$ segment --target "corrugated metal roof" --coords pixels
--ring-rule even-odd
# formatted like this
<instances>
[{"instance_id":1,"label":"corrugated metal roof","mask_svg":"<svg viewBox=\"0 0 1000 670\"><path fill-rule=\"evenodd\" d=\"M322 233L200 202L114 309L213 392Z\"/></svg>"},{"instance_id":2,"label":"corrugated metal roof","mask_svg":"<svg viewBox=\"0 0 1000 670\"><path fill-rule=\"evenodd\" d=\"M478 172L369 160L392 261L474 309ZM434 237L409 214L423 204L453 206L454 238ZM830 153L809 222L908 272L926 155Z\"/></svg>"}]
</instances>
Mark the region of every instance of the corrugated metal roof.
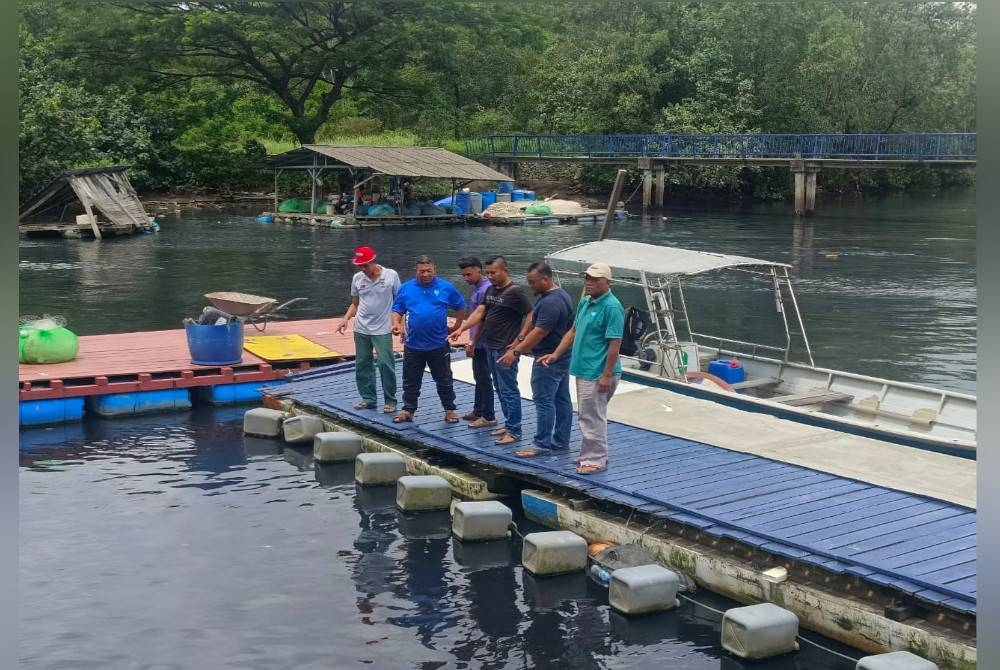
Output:
<instances>
[{"instance_id":1,"label":"corrugated metal roof","mask_svg":"<svg viewBox=\"0 0 1000 670\"><path fill-rule=\"evenodd\" d=\"M312 165L314 157L320 156L319 166L339 167L344 166L372 171L391 176L418 177L495 181L511 181L510 177L473 160L440 148L430 147L397 147L304 145L298 149L267 157L265 164L270 167L304 167Z\"/></svg>"}]
</instances>

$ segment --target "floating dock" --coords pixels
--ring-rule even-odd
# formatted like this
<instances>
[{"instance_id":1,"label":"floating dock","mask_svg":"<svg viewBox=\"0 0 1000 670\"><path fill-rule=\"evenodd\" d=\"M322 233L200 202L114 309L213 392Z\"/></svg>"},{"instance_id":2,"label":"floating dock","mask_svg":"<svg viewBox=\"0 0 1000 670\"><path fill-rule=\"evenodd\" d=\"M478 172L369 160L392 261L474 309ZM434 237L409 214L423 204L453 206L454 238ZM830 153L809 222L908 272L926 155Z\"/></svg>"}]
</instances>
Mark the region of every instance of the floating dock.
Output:
<instances>
[{"instance_id":1,"label":"floating dock","mask_svg":"<svg viewBox=\"0 0 1000 670\"><path fill-rule=\"evenodd\" d=\"M265 212L258 218L269 218L278 223L288 223L305 224L324 227L364 228L417 227L448 225L513 225L544 224L548 225L598 223L604 220L605 212L597 210L575 215L559 215L503 217L484 217L480 215L454 215L355 217L351 215L337 215L279 212ZM616 210L615 220L624 220L629 216L624 210Z\"/></svg>"},{"instance_id":2,"label":"floating dock","mask_svg":"<svg viewBox=\"0 0 1000 670\"><path fill-rule=\"evenodd\" d=\"M279 353L266 359L244 350L241 363L232 365L206 366L192 364L184 329L83 336L79 338L80 348L76 359L65 363L42 365L20 364L18 378L21 425L38 425L80 420L87 411L103 416L183 409L202 399L217 404L258 400L260 385L280 381L289 373L351 359L355 354L353 333L350 329L342 336L336 332L337 318L311 320L270 321L262 333L249 324L244 329L245 336L299 336L330 352L321 357L301 356L290 350L286 359Z\"/></svg>"},{"instance_id":3,"label":"floating dock","mask_svg":"<svg viewBox=\"0 0 1000 670\"><path fill-rule=\"evenodd\" d=\"M422 470L458 469L483 482L479 488L466 483L456 488L469 495L520 494L526 513L534 520L581 534L591 541L640 542L671 567L692 576L700 585L744 603L771 601L796 613L802 626L873 654L905 648L948 668L975 668L976 557L975 462L888 444L725 407L658 389L623 383L609 409L610 469L593 476L576 475L571 453L528 459L515 458L512 448L498 448L487 431L471 431L463 424L445 424L431 379L426 375L415 423L393 424L389 415L351 408L356 399L352 363L292 375L283 387L267 390L265 402L298 413L311 413L380 442L398 444ZM474 389L467 360L454 359L459 410L471 407ZM534 434L534 403L524 402L523 435ZM579 435L574 424L572 447L578 449ZM523 378L531 366L527 360L521 364Z\"/></svg>"}]
</instances>

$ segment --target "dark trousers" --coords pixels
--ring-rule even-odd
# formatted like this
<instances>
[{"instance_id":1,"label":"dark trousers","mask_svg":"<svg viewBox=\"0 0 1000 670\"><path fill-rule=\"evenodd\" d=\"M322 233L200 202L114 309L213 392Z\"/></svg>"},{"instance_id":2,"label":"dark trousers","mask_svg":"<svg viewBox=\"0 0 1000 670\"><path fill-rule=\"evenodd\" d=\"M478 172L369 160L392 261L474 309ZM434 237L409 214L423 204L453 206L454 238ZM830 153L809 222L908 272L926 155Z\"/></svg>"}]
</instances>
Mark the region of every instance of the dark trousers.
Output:
<instances>
[{"instance_id":1,"label":"dark trousers","mask_svg":"<svg viewBox=\"0 0 1000 670\"><path fill-rule=\"evenodd\" d=\"M425 351L404 347L403 366L403 409L412 413L416 412L418 399L420 395L423 375L425 366L430 369L431 375L436 384L438 395L445 410L456 410L452 372L450 366L450 357L451 351L449 345L438 349Z\"/></svg>"},{"instance_id":2,"label":"dark trousers","mask_svg":"<svg viewBox=\"0 0 1000 670\"><path fill-rule=\"evenodd\" d=\"M473 412L476 416L490 420L495 420L494 394L488 350L484 347L478 347L473 349L473 373L475 385L475 396Z\"/></svg>"}]
</instances>

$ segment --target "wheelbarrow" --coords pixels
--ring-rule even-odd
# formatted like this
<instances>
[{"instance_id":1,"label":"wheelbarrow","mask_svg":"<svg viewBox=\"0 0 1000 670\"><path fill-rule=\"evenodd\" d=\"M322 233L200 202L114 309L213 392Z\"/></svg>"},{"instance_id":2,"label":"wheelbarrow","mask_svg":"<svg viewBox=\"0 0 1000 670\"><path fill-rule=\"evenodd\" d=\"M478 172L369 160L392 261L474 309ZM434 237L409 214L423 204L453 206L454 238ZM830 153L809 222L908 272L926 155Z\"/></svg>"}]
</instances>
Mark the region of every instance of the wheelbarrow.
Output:
<instances>
[{"instance_id":1,"label":"wheelbarrow","mask_svg":"<svg viewBox=\"0 0 1000 670\"><path fill-rule=\"evenodd\" d=\"M212 292L204 295L212 304L215 308L219 310L253 325L256 330L263 332L269 319L278 319L287 318L280 312L294 303L308 299L303 297L294 298L278 305L278 299L238 292Z\"/></svg>"}]
</instances>

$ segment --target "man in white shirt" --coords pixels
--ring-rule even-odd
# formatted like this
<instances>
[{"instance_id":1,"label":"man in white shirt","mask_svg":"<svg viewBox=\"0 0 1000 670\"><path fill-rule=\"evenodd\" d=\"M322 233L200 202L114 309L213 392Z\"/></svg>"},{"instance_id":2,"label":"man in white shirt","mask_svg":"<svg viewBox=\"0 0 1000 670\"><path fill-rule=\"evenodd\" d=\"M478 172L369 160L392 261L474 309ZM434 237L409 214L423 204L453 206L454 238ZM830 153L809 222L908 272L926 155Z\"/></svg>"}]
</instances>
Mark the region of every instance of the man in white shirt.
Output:
<instances>
[{"instance_id":1,"label":"man in white shirt","mask_svg":"<svg viewBox=\"0 0 1000 670\"><path fill-rule=\"evenodd\" d=\"M396 409L396 378L393 353L391 309L400 285L398 273L377 263L375 251L370 246L361 246L356 249L352 263L360 269L353 277L351 285L352 302L337 328L338 333L343 334L351 318L356 316L354 331L356 354L355 368L357 388L362 399L354 405L355 409L375 408L377 404L375 372L377 366L381 378L384 402L383 413L393 413Z\"/></svg>"}]
</instances>

